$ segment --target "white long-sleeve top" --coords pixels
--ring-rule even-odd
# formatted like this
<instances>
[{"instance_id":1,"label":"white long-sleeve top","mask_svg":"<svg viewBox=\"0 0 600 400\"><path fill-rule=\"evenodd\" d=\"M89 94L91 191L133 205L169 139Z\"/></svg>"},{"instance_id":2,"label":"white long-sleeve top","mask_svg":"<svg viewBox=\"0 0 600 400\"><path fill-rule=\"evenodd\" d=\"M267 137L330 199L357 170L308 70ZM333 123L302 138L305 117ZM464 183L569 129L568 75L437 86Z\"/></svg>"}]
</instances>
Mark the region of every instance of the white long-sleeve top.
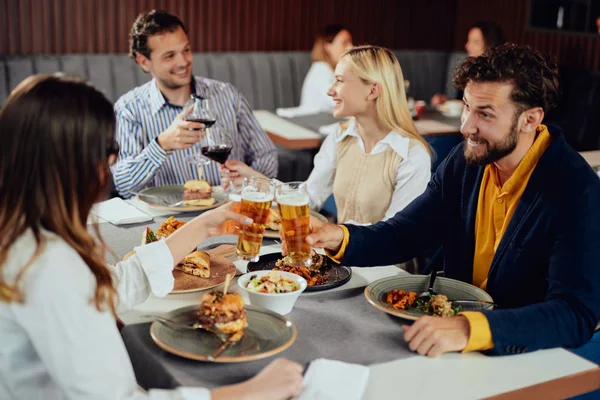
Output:
<instances>
[{"instance_id":1,"label":"white long-sleeve top","mask_svg":"<svg viewBox=\"0 0 600 400\"><path fill-rule=\"evenodd\" d=\"M334 72L328 63L321 61L313 62L304 80L301 92L301 98L299 107L281 108L276 110L278 115L289 118L299 116L313 114L323 112L332 112L334 104L333 99L326 93L333 83L334 79Z\"/></svg>"},{"instance_id":2,"label":"white long-sleeve top","mask_svg":"<svg viewBox=\"0 0 600 400\"><path fill-rule=\"evenodd\" d=\"M398 167L394 192L389 206L383 220L389 219L403 209L424 191L431 177L431 157L423 146L418 145L410 146L410 140L396 131L392 131L375 145L370 154L377 154L391 147L403 160ZM339 126L337 133L328 135L314 159L314 167L307 181L307 188L309 195L311 208L318 211L333 192L333 185L336 172L337 144L347 136L354 136L363 152L365 151L364 143L358 132L355 119L351 119L347 128L342 132ZM373 174L380 174L382 171L373 171ZM375 202L377 194L373 194ZM355 221L339 221L353 223Z\"/></svg>"},{"instance_id":3,"label":"white long-sleeve top","mask_svg":"<svg viewBox=\"0 0 600 400\"><path fill-rule=\"evenodd\" d=\"M210 391L200 388L181 388L172 391L154 390L144 393L138 389L132 366L114 319L108 310L99 313L93 301L96 285L95 278L77 252L58 236L47 231L42 231L47 243L42 253L28 269L21 281L24 303L0 303L0 399L174 399L210 399ZM172 274L173 258L165 242L162 241L137 248L134 256L114 266L114 279L119 297L118 309L122 311L146 300L151 292L158 296L165 296L172 290L174 282ZM26 231L13 245L1 272L8 283L14 282L18 273L31 257L36 245L32 231Z\"/></svg>"}]
</instances>

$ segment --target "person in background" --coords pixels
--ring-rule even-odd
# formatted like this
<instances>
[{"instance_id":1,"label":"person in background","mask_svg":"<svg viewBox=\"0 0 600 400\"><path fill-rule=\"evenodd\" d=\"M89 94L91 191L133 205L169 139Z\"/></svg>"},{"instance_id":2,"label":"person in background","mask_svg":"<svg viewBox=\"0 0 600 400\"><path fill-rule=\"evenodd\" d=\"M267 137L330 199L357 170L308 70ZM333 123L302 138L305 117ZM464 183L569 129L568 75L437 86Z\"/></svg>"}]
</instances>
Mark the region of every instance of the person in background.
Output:
<instances>
[{"instance_id":1,"label":"person in background","mask_svg":"<svg viewBox=\"0 0 600 400\"><path fill-rule=\"evenodd\" d=\"M289 117L311 114L322 112L332 112L334 107L332 99L326 94L334 79L334 70L341 55L353 46L351 33L343 26L338 24L327 25L317 36L312 51L312 64L305 78L302 88L300 106L298 107L283 109L278 109L277 112L280 116Z\"/></svg>"},{"instance_id":2,"label":"person in background","mask_svg":"<svg viewBox=\"0 0 600 400\"><path fill-rule=\"evenodd\" d=\"M428 144L417 131L408 109L401 66L393 53L387 49L375 46L360 46L347 51L340 59L335 70L335 80L327 92L334 102L334 118L352 117L349 121L340 124L337 132L327 137L314 161L314 168L307 181L311 209L319 210L327 198L333 193L338 212L338 221L367 224L390 218L409 204L424 191L430 179L431 157ZM239 162L231 161L226 164L234 181L258 174L249 167Z\"/></svg>"},{"instance_id":3,"label":"person in background","mask_svg":"<svg viewBox=\"0 0 600 400\"><path fill-rule=\"evenodd\" d=\"M115 322L117 312L126 310L146 300L150 293L163 298L174 288L173 268L206 237L216 234L219 226L228 219L251 224L249 219L223 208L205 213L189 222L166 239L136 248L133 257L109 267L105 261L106 248L96 224L93 235L86 224L93 203L105 195L109 185L109 165L117 158L118 148L114 135L115 117L112 104L97 90L78 79L48 75L38 75L25 79L11 94L0 112L0 192L4 195L0 207L0 227L2 234L0 245L0 399L67 399L213 399L252 398L287 399L299 395L302 389L302 366L283 359L274 361L255 377L243 383L209 390L201 388L179 388L172 391L154 390L144 393L139 390L131 363Z\"/></svg>"},{"instance_id":4,"label":"person in background","mask_svg":"<svg viewBox=\"0 0 600 400\"><path fill-rule=\"evenodd\" d=\"M182 109L193 93L212 100L218 120L213 128L229 131L233 145L230 158L244 161L260 172L270 177L275 177L278 169L278 157L276 148L268 136L261 128L244 96L231 84L192 75L192 52L185 26L179 18L164 11L153 10L139 15L133 24L130 35L130 55L143 70L153 76L151 81L124 94L116 103L114 108L117 118L117 137L121 150L116 163L111 167L116 189L124 197L130 197L132 193L148 187L184 183L188 180L200 179L198 170L186 157L200 153L199 141L203 124L184 120L188 110ZM214 185L219 185L221 179L216 162L212 161L204 170L204 178Z\"/></svg>"},{"instance_id":5,"label":"person in background","mask_svg":"<svg viewBox=\"0 0 600 400\"><path fill-rule=\"evenodd\" d=\"M411 258L423 248L443 244L445 276L475 285L487 291L499 307L493 310L464 312L452 318L421 317L410 326L403 326L405 340L413 352L434 357L447 352L485 351L494 355L525 353L548 348L564 347L596 363L600 363L600 332L596 331L600 315L600 180L587 162L567 144L560 128L542 124L546 112L557 104L559 93L558 67L540 52L529 47L506 44L489 50L481 56L467 58L455 73L454 84L464 90L465 107L461 118L464 143L458 145L437 170L425 192L393 218L370 227L325 224L315 219L307 242L314 247L327 249L333 259L346 265L363 266L390 265Z\"/></svg>"},{"instance_id":6,"label":"person in background","mask_svg":"<svg viewBox=\"0 0 600 400\"><path fill-rule=\"evenodd\" d=\"M490 21L485 21L481 22L477 22L469 29L467 41L464 46L468 57L477 57L481 55L487 50L505 43L505 38L501 28L497 23ZM436 106L442 104L449 99L447 96L438 92L431 98L431 105ZM462 100L463 94L463 90L458 90L456 97L457 100Z\"/></svg>"}]
</instances>

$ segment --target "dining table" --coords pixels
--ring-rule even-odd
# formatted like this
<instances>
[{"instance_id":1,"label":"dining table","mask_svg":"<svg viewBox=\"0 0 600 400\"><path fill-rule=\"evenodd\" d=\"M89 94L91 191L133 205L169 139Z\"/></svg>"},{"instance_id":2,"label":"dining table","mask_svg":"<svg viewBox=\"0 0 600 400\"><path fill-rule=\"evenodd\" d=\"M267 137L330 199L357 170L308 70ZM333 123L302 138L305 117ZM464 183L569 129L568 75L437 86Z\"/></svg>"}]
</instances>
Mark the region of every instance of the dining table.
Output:
<instances>
[{"instance_id":1,"label":"dining table","mask_svg":"<svg viewBox=\"0 0 600 400\"><path fill-rule=\"evenodd\" d=\"M394 397L462 399L469 398L564 398L600 388L600 367L564 349L552 349L511 356L488 356L477 352L465 354L453 353L434 359L421 356L411 351L403 339L402 326L409 322L382 312L368 303L364 295L365 287L379 279L408 273L394 265L368 268L352 267L352 277L345 285L326 291L302 293L291 312L285 316L297 328L297 336L292 345L277 355L258 360L235 363L216 363L192 360L172 354L158 347L150 334L151 320L144 316L150 314L164 314L182 307L199 305L202 292L170 294L162 299L152 295L144 302L127 311L120 313L119 317L125 324L121 334L134 368L138 384L145 389L158 388L168 389L180 386L198 386L210 388L237 383L252 377L276 357L283 357L307 366L316 359L336 360L369 367L369 377L362 399L379 399L389 395ZM139 244L141 233L148 225L155 230L168 216L164 214L155 214L153 222L139 224L119 225L98 221L99 232L110 249L107 256L109 262L115 263ZM235 245L237 238L232 235L210 237L200 244L198 248L207 249L223 244ZM280 252L280 245L273 240L265 240L261 248L261 255ZM247 262L233 259L238 275L247 273ZM181 221L188 221L199 213L180 213L175 217ZM243 295L234 277L228 289ZM129 200L135 206L136 200Z\"/></svg>"}]
</instances>

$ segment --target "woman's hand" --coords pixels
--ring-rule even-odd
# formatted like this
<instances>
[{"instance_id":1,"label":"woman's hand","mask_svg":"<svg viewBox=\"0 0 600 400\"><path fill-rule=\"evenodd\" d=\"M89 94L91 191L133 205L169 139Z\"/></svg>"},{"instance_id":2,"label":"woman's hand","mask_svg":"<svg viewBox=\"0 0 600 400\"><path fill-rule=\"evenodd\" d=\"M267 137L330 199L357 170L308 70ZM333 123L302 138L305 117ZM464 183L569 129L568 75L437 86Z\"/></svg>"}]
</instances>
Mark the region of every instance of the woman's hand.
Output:
<instances>
[{"instance_id":1,"label":"woman's hand","mask_svg":"<svg viewBox=\"0 0 600 400\"><path fill-rule=\"evenodd\" d=\"M227 184L232 183L236 187L241 187L243 183L244 178L253 176L268 179L267 177L260 173L256 171L242 161L234 160L228 160L224 165L220 164L219 165L221 176L227 178Z\"/></svg>"},{"instance_id":2,"label":"woman's hand","mask_svg":"<svg viewBox=\"0 0 600 400\"><path fill-rule=\"evenodd\" d=\"M216 209L204 213L190 221L166 238L166 242L174 259L175 265L181 261L184 257L195 249L197 245L209 237L221 234L221 230L224 223L228 220L233 220L241 224L249 225L253 222L252 219L236 213L230 210L232 204L228 203Z\"/></svg>"},{"instance_id":3,"label":"woman's hand","mask_svg":"<svg viewBox=\"0 0 600 400\"><path fill-rule=\"evenodd\" d=\"M222 387L211 391L211 396L213 400L229 399L254 400L270 399L273 400L285 400L299 396L303 390L302 379L302 375L303 369L301 365L286 359L281 358L273 361L254 377L240 384Z\"/></svg>"}]
</instances>

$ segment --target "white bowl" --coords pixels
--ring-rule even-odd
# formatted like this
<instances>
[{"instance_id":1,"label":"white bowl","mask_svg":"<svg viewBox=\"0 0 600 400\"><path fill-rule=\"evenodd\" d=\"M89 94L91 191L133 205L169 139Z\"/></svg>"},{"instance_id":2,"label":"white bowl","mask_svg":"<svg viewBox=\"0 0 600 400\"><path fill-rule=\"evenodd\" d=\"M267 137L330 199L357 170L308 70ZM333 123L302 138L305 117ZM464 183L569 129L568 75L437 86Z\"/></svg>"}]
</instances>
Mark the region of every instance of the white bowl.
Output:
<instances>
[{"instance_id":1,"label":"white bowl","mask_svg":"<svg viewBox=\"0 0 600 400\"><path fill-rule=\"evenodd\" d=\"M261 277L273 272L270 270L265 270L246 273L238 278L238 286L247 293L250 304L268 309L283 315L288 314L293 308L297 299L307 286L306 280L300 276L289 272L277 271L282 277L297 282L300 288L294 292L269 294L256 292L251 291L247 289L247 285L252 277Z\"/></svg>"}]
</instances>

